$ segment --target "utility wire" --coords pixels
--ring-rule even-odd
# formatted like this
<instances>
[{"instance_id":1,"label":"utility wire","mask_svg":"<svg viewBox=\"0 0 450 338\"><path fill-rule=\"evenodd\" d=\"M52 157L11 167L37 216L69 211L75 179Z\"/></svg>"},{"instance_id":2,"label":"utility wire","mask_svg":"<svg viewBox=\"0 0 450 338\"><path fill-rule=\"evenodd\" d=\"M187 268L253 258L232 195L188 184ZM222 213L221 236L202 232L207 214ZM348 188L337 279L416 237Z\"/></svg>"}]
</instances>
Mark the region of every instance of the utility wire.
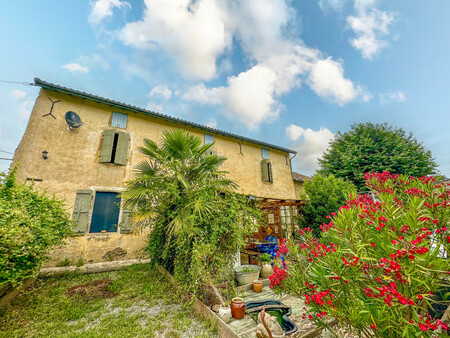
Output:
<instances>
[{"instance_id":1,"label":"utility wire","mask_svg":"<svg viewBox=\"0 0 450 338\"><path fill-rule=\"evenodd\" d=\"M14 153L2 150L0 150L0 152L7 153L8 154L12 154L13 156Z\"/></svg>"},{"instance_id":2,"label":"utility wire","mask_svg":"<svg viewBox=\"0 0 450 338\"><path fill-rule=\"evenodd\" d=\"M0 80L0 82L4 83L19 84L29 86L35 86L34 83L26 82L9 81L7 80Z\"/></svg>"},{"instance_id":3,"label":"utility wire","mask_svg":"<svg viewBox=\"0 0 450 338\"><path fill-rule=\"evenodd\" d=\"M0 158L0 160L8 160L12 161L14 159L4 158Z\"/></svg>"}]
</instances>

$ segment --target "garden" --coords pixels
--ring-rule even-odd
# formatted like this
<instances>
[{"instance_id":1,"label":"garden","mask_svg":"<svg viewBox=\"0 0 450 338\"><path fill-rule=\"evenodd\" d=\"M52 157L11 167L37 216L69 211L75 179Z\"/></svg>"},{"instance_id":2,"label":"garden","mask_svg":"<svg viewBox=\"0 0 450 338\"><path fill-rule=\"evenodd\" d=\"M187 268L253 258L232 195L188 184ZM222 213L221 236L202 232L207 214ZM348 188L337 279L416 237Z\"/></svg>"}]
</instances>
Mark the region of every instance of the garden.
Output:
<instances>
[{"instance_id":1,"label":"garden","mask_svg":"<svg viewBox=\"0 0 450 338\"><path fill-rule=\"evenodd\" d=\"M392 174L388 171L366 172L361 183L360 177L345 177L345 172L328 173L323 170L305 185L304 199L308 201L297 221L299 225L294 237L280 242L276 253L260 255L261 265L241 265L239 250L263 223L264 217L256 200L236 192L237 184L229 179L221 168L226 159L210 151L213 144L204 144L199 138L181 130L165 131L160 144L148 139L140 150L148 158L137 166L135 177L127 183L123 196L137 230L150 229L147 251L152 264L133 266L120 271L87 275L78 273L39 279L9 306L0 311L1 336L102 336L110 332L115 336L218 336L215 325L224 325L236 336L278 337L287 333L299 336L322 333L328 337L424 337L447 336L449 324L450 274L447 254L450 249L450 188L429 175L414 177L410 173ZM19 286L25 281L36 276L50 249L70 235L71 221L60 200L37 192L31 186L16 184L13 170L1 181L0 194L0 245L0 286ZM196 302L201 302L214 325L191 314ZM324 161L336 155L332 146ZM335 144L345 140L345 134L337 137Z\"/></svg>"}]
</instances>

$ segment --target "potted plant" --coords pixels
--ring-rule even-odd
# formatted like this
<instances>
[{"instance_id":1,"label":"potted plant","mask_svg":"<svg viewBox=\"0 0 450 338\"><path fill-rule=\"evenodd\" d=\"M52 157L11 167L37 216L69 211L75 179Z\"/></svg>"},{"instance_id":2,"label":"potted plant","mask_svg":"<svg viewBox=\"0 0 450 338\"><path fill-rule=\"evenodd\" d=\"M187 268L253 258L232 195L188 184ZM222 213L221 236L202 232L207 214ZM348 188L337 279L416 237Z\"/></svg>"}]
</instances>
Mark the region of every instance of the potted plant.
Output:
<instances>
[{"instance_id":1,"label":"potted plant","mask_svg":"<svg viewBox=\"0 0 450 338\"><path fill-rule=\"evenodd\" d=\"M260 255L259 260L261 263L262 268L261 269L261 278L267 279L265 278L267 278L274 273L273 267L272 264L272 257L270 254L264 253Z\"/></svg>"},{"instance_id":2,"label":"potted plant","mask_svg":"<svg viewBox=\"0 0 450 338\"><path fill-rule=\"evenodd\" d=\"M258 279L261 267L256 265L241 265L236 267L235 266L234 270L238 283L238 285L242 285L251 284L253 280Z\"/></svg>"}]
</instances>

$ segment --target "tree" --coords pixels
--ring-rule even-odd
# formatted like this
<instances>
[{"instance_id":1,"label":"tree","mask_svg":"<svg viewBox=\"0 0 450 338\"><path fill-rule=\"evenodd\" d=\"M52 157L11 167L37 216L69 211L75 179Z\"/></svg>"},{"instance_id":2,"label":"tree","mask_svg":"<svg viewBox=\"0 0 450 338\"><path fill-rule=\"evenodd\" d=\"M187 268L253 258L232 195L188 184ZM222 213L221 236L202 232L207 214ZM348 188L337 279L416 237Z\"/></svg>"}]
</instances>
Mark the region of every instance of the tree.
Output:
<instances>
[{"instance_id":1,"label":"tree","mask_svg":"<svg viewBox=\"0 0 450 338\"><path fill-rule=\"evenodd\" d=\"M328 223L327 218L332 212L336 212L341 205L345 204L346 197L351 194L356 195L356 188L353 184L331 175L327 177L318 174L314 176L313 181L306 181L304 185L305 192L300 198L307 200L307 204L302 209L302 215L299 219L299 223L301 227L309 227L314 230L314 235L319 235L321 231L320 226L324 223Z\"/></svg>"},{"instance_id":2,"label":"tree","mask_svg":"<svg viewBox=\"0 0 450 338\"><path fill-rule=\"evenodd\" d=\"M15 167L7 176L0 180L0 288L6 284L18 285L27 278L35 276L39 268L46 259L48 251L53 247L63 243L63 239L67 237L73 224L65 209L64 202L36 191L30 186L23 184L17 184L15 177Z\"/></svg>"},{"instance_id":3,"label":"tree","mask_svg":"<svg viewBox=\"0 0 450 338\"><path fill-rule=\"evenodd\" d=\"M380 172L387 171L398 174L405 174L417 177L436 173L437 164L433 158L430 151L425 149L422 144L415 139L412 134L408 134L400 128L396 129L386 124L361 123L352 125L351 130L343 134L339 132L330 143L327 150L319 161L321 167L318 173L325 175L333 174L354 183L359 190L364 187L363 175L368 172Z\"/></svg>"},{"instance_id":4,"label":"tree","mask_svg":"<svg viewBox=\"0 0 450 338\"><path fill-rule=\"evenodd\" d=\"M231 261L236 253L237 246L243 244L245 236L254 230L256 220L260 217L257 206L245 196L238 195L233 191L238 185L225 177L226 172L219 169L227 158L213 154L209 151L213 144L202 145L201 139L182 130L173 130L163 132L161 146L146 138L145 145L139 150L149 158L138 165L135 178L127 183L127 189L123 194L127 207L133 210L133 219L141 226L149 226L151 230L147 250L153 262L160 264L173 273L177 280L193 291L197 292L197 285L224 276L231 266Z\"/></svg>"}]
</instances>

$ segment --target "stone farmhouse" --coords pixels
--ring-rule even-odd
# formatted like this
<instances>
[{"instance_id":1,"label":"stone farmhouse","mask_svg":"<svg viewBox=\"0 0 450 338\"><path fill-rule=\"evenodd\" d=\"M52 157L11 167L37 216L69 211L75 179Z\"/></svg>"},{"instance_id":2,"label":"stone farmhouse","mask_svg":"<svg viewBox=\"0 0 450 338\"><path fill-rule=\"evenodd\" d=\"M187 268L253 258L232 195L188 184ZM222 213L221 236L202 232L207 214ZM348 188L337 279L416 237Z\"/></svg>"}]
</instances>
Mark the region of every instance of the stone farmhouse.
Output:
<instances>
[{"instance_id":1,"label":"stone farmhouse","mask_svg":"<svg viewBox=\"0 0 450 338\"><path fill-rule=\"evenodd\" d=\"M214 142L213 151L227 158L223 169L229 172L228 176L239 184L238 192L259 200L262 208L266 210L266 224L255 237L262 239L268 234L278 237L289 235L293 229L293 220L303 202L298 199L304 176L293 175L290 158L295 155L295 151L281 147L122 103L40 80L36 78L34 84L42 88L32 110L25 133L15 153L12 165L18 165L17 180L33 182L36 188L64 199L68 209L77 225L74 230L76 236L68 240L67 245L53 251L50 266L67 257L73 262L81 258L86 262L104 261L113 250L123 259L137 258L146 243L146 233L134 231L129 213L122 208L120 193L124 190L125 182L133 177L133 168L146 157L138 150L146 137L158 142L164 129L181 128L203 139L205 143ZM77 128L70 127L66 121L66 116L74 116L73 112L81 119L82 125Z\"/></svg>"}]
</instances>

